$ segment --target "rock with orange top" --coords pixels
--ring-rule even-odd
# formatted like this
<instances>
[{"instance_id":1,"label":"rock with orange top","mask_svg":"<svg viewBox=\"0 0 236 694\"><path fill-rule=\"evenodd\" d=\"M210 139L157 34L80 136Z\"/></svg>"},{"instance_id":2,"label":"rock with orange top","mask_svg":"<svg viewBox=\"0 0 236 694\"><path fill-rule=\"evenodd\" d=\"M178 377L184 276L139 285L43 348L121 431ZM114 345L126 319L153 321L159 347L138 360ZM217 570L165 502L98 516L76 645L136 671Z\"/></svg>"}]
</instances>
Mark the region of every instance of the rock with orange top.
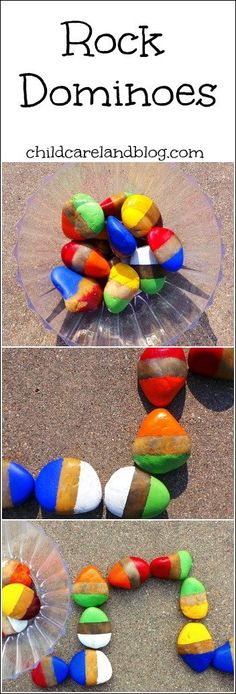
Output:
<instances>
[{"instance_id":1,"label":"rock with orange top","mask_svg":"<svg viewBox=\"0 0 236 694\"><path fill-rule=\"evenodd\" d=\"M191 451L191 440L185 430L173 416L167 410L159 408L154 410L145 417L139 429L136 437L133 443L133 459L136 464L144 470L153 474L164 474L181 466L186 463Z\"/></svg>"},{"instance_id":2,"label":"rock with orange top","mask_svg":"<svg viewBox=\"0 0 236 694\"><path fill-rule=\"evenodd\" d=\"M109 596L109 590L108 585L105 579L95 565L88 565L81 570L75 580L73 586L72 597L75 603L83 607L95 607L102 604L108 600Z\"/></svg>"},{"instance_id":3,"label":"rock with orange top","mask_svg":"<svg viewBox=\"0 0 236 694\"><path fill-rule=\"evenodd\" d=\"M2 573L2 585L4 586L11 583L20 583L29 587L31 587L32 583L32 579L30 574L30 570L28 565L21 563L19 560L11 559L3 562Z\"/></svg>"},{"instance_id":4,"label":"rock with orange top","mask_svg":"<svg viewBox=\"0 0 236 694\"><path fill-rule=\"evenodd\" d=\"M108 581L113 587L125 589L136 589L150 577L150 568L148 563L140 557L132 556L126 556L114 564L108 572Z\"/></svg>"},{"instance_id":5,"label":"rock with orange top","mask_svg":"<svg viewBox=\"0 0 236 694\"><path fill-rule=\"evenodd\" d=\"M138 378L139 384L145 396L151 403L157 407L164 407L170 403L185 384L187 376L187 365L184 350L181 348L146 348L142 353L138 362Z\"/></svg>"}]
</instances>

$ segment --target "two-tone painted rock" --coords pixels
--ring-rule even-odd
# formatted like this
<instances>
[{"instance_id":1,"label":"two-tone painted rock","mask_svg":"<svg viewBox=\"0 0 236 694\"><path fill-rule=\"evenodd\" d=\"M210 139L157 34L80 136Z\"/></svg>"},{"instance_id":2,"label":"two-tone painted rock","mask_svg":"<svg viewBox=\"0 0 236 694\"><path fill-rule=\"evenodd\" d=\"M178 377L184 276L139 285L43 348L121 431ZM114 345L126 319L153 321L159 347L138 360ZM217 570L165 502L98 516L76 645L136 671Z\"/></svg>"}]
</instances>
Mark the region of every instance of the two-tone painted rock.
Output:
<instances>
[{"instance_id":1,"label":"two-tone painted rock","mask_svg":"<svg viewBox=\"0 0 236 694\"><path fill-rule=\"evenodd\" d=\"M83 607L95 607L101 605L109 599L109 588L107 582L95 565L88 565L81 570L77 576L73 585L72 597L75 603Z\"/></svg>"},{"instance_id":2,"label":"two-tone painted rock","mask_svg":"<svg viewBox=\"0 0 236 694\"><path fill-rule=\"evenodd\" d=\"M20 583L27 586L31 587L32 583L32 580L29 567L26 564L22 563L19 560L11 559L4 562L2 568L2 585L4 586L11 583Z\"/></svg>"},{"instance_id":3,"label":"two-tone painted rock","mask_svg":"<svg viewBox=\"0 0 236 694\"><path fill-rule=\"evenodd\" d=\"M121 258L129 257L133 254L135 250L137 245L136 241L134 237L128 230L121 221L110 215L107 220L107 229L109 241L112 250L115 255Z\"/></svg>"},{"instance_id":4,"label":"two-tone painted rock","mask_svg":"<svg viewBox=\"0 0 236 694\"><path fill-rule=\"evenodd\" d=\"M112 566L108 573L108 581L114 588L131 589L136 589L140 587L140 585L148 579L150 575L150 568L148 563L140 557L132 556L126 556L121 559Z\"/></svg>"},{"instance_id":5,"label":"two-tone painted rock","mask_svg":"<svg viewBox=\"0 0 236 694\"><path fill-rule=\"evenodd\" d=\"M175 418L166 410L162 408L158 408L149 413L144 419L139 429L136 437L133 443L133 459L137 465L147 472L158 474L164 474L181 466L186 463L191 451L191 440L187 433Z\"/></svg>"},{"instance_id":6,"label":"two-tone painted rock","mask_svg":"<svg viewBox=\"0 0 236 694\"><path fill-rule=\"evenodd\" d=\"M132 300L139 289L140 285L139 277L134 269L124 263L117 263L111 268L107 283L105 287L103 296L106 307L112 313L117 314L122 312Z\"/></svg>"},{"instance_id":7,"label":"two-tone painted rock","mask_svg":"<svg viewBox=\"0 0 236 694\"><path fill-rule=\"evenodd\" d=\"M131 232L137 238L147 235L151 228L161 223L161 214L158 207L150 197L143 195L135 194L128 197L123 204L121 210L121 216L123 223Z\"/></svg>"},{"instance_id":8,"label":"two-tone painted rock","mask_svg":"<svg viewBox=\"0 0 236 694\"><path fill-rule=\"evenodd\" d=\"M2 500L3 508L10 508L23 503L34 493L34 480L31 474L23 466L16 462L4 457L2 465Z\"/></svg>"},{"instance_id":9,"label":"two-tone painted rock","mask_svg":"<svg viewBox=\"0 0 236 694\"><path fill-rule=\"evenodd\" d=\"M107 218L111 215L120 218L122 205L123 205L127 197L131 195L131 193L123 192L125 193L120 193L114 194L108 197L103 201L100 204L101 207L104 213L105 218Z\"/></svg>"},{"instance_id":10,"label":"two-tone painted rock","mask_svg":"<svg viewBox=\"0 0 236 694\"><path fill-rule=\"evenodd\" d=\"M184 550L180 550L174 554L166 556L161 556L153 559L150 565L150 569L152 576L160 579L183 580L187 578L191 569L193 562L192 556L188 551Z\"/></svg>"},{"instance_id":11,"label":"two-tone painted rock","mask_svg":"<svg viewBox=\"0 0 236 694\"><path fill-rule=\"evenodd\" d=\"M110 680L112 676L112 669L110 661L102 651L89 649L86 649L75 654L72 659L69 666L70 676L79 686L90 687L102 684Z\"/></svg>"},{"instance_id":12,"label":"two-tone painted rock","mask_svg":"<svg viewBox=\"0 0 236 694\"><path fill-rule=\"evenodd\" d=\"M230 674L234 674L234 638L231 638L222 645L215 649L211 665L216 669L223 672Z\"/></svg>"},{"instance_id":13,"label":"two-tone painted rock","mask_svg":"<svg viewBox=\"0 0 236 694\"><path fill-rule=\"evenodd\" d=\"M2 592L2 609L5 616L17 619L18 620L28 620L34 618L38 613L40 609L40 601L35 591L29 587L22 584L15 583L13 584L9 584L3 587Z\"/></svg>"},{"instance_id":14,"label":"two-tone painted rock","mask_svg":"<svg viewBox=\"0 0 236 694\"><path fill-rule=\"evenodd\" d=\"M71 241L64 245L61 250L61 256L62 260L67 267L76 272L85 275L86 277L99 278L104 278L108 276L110 271L110 267L109 264L102 254L91 246L84 243L80 243L73 241Z\"/></svg>"},{"instance_id":15,"label":"two-tone painted rock","mask_svg":"<svg viewBox=\"0 0 236 694\"><path fill-rule=\"evenodd\" d=\"M89 607L83 611L79 621L77 633L79 641L88 648L97 649L106 647L111 639L111 623L104 611L96 607Z\"/></svg>"},{"instance_id":16,"label":"two-tone painted rock","mask_svg":"<svg viewBox=\"0 0 236 694\"><path fill-rule=\"evenodd\" d=\"M199 580L194 577L187 577L183 582L181 586L180 593L180 608L185 617L192 619L203 619L207 615L208 611L208 603L205 586Z\"/></svg>"},{"instance_id":17,"label":"two-tone painted rock","mask_svg":"<svg viewBox=\"0 0 236 694\"><path fill-rule=\"evenodd\" d=\"M18 634L25 630L28 625L28 620L18 620L10 617L6 617L3 613L2 618L2 636L5 637Z\"/></svg>"},{"instance_id":18,"label":"two-tone painted rock","mask_svg":"<svg viewBox=\"0 0 236 694\"><path fill-rule=\"evenodd\" d=\"M102 300L102 290L99 284L94 280L83 276L64 266L55 266L51 272L50 277L52 283L59 292L64 300L65 306L68 311L74 313L92 311L98 308Z\"/></svg>"},{"instance_id":19,"label":"two-tone painted rock","mask_svg":"<svg viewBox=\"0 0 236 694\"><path fill-rule=\"evenodd\" d=\"M108 511L118 518L154 518L161 514L167 507L170 501L170 495L168 490L163 483L150 475L139 470L134 466L129 466L118 469L110 478L105 487L105 504Z\"/></svg>"},{"instance_id":20,"label":"two-tone painted rock","mask_svg":"<svg viewBox=\"0 0 236 694\"><path fill-rule=\"evenodd\" d=\"M104 213L100 205L96 202L92 196L83 193L79 193L72 196L64 205L62 209L61 221L63 233L71 240L80 241L92 238L103 231L105 223Z\"/></svg>"},{"instance_id":21,"label":"two-tone painted rock","mask_svg":"<svg viewBox=\"0 0 236 694\"><path fill-rule=\"evenodd\" d=\"M175 233L168 228L156 226L149 231L148 236L148 243L159 264L167 271L172 272L177 272L183 266L184 260L184 251L181 242Z\"/></svg>"},{"instance_id":22,"label":"two-tone painted rock","mask_svg":"<svg viewBox=\"0 0 236 694\"><path fill-rule=\"evenodd\" d=\"M158 264L156 259L149 246L142 246L136 249L130 259L130 266L132 266L138 274L140 279L140 289L144 292L151 295L160 292L164 285L166 280L165 273L161 266Z\"/></svg>"},{"instance_id":23,"label":"two-tone painted rock","mask_svg":"<svg viewBox=\"0 0 236 694\"><path fill-rule=\"evenodd\" d=\"M73 457L63 457L48 462L40 471L35 483L35 494L38 502L46 511L63 515L68 514L76 514L87 513L92 511L99 506L102 498L102 490L100 481L96 471L89 463Z\"/></svg>"},{"instance_id":24,"label":"two-tone painted rock","mask_svg":"<svg viewBox=\"0 0 236 694\"><path fill-rule=\"evenodd\" d=\"M199 375L224 380L232 380L234 377L234 348L215 347L207 348L209 347L199 348L195 348L190 348L188 355L188 365L192 372Z\"/></svg>"},{"instance_id":25,"label":"two-tone painted rock","mask_svg":"<svg viewBox=\"0 0 236 694\"><path fill-rule=\"evenodd\" d=\"M201 623L194 623L190 622L181 629L177 639L177 651L187 665L196 672L202 672L207 669L212 662L214 651L214 642L206 626Z\"/></svg>"},{"instance_id":26,"label":"two-tone painted rock","mask_svg":"<svg viewBox=\"0 0 236 694\"><path fill-rule=\"evenodd\" d=\"M145 396L151 403L157 407L165 407L170 404L179 391L185 386L187 377L187 365L184 350L181 348L173 348L146 348L142 353L138 362L138 382Z\"/></svg>"},{"instance_id":27,"label":"two-tone painted rock","mask_svg":"<svg viewBox=\"0 0 236 694\"><path fill-rule=\"evenodd\" d=\"M49 655L42 658L38 665L31 672L31 676L34 683L38 686L44 689L57 686L66 680L69 674L69 667L66 662L62 659L53 655Z\"/></svg>"}]
</instances>

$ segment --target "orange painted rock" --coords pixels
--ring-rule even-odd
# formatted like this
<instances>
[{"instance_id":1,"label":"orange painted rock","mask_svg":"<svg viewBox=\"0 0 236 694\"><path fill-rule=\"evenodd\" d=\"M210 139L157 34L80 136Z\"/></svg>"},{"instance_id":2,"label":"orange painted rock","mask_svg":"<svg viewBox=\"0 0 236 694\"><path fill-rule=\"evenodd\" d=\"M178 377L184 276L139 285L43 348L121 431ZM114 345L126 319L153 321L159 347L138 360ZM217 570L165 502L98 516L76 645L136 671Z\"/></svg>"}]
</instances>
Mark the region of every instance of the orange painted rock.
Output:
<instances>
[{"instance_id":1,"label":"orange painted rock","mask_svg":"<svg viewBox=\"0 0 236 694\"><path fill-rule=\"evenodd\" d=\"M191 451L191 440L185 430L173 416L165 409L160 408L154 410L145 417L139 429L136 437L133 443L133 459L136 464L144 470L153 474L164 474L181 466L186 463Z\"/></svg>"},{"instance_id":2,"label":"orange painted rock","mask_svg":"<svg viewBox=\"0 0 236 694\"><path fill-rule=\"evenodd\" d=\"M179 391L185 385L187 376L187 365L184 350L181 348L146 348L141 355L138 362L138 378L139 384L146 398L153 404L158 407L164 407L172 401Z\"/></svg>"},{"instance_id":3,"label":"orange painted rock","mask_svg":"<svg viewBox=\"0 0 236 694\"><path fill-rule=\"evenodd\" d=\"M150 575L150 571L149 564L144 560L138 557L134 556L126 556L114 564L108 573L108 582L114 587L125 589L135 589L139 587L142 583L148 579Z\"/></svg>"},{"instance_id":4,"label":"orange painted rock","mask_svg":"<svg viewBox=\"0 0 236 694\"><path fill-rule=\"evenodd\" d=\"M63 263L70 269L89 277L96 278L103 278L108 276L110 272L110 266L106 259L96 250L89 245L72 241L63 246L61 250L61 255Z\"/></svg>"},{"instance_id":5,"label":"orange painted rock","mask_svg":"<svg viewBox=\"0 0 236 694\"><path fill-rule=\"evenodd\" d=\"M109 596L109 589L106 581L98 569L93 565L88 565L80 571L73 585L72 597L75 603L83 607L91 607L100 605L107 601Z\"/></svg>"},{"instance_id":6,"label":"orange painted rock","mask_svg":"<svg viewBox=\"0 0 236 694\"><path fill-rule=\"evenodd\" d=\"M192 372L204 376L225 380L233 380L234 376L234 348L212 347L211 348L205 347L203 348L190 348L188 355L188 365Z\"/></svg>"},{"instance_id":7,"label":"orange painted rock","mask_svg":"<svg viewBox=\"0 0 236 694\"><path fill-rule=\"evenodd\" d=\"M25 564L23 564L17 560L12 559L7 561L3 564L2 573L2 585L4 586L11 583L20 583L29 587L31 587L32 583L32 579L30 573L29 567Z\"/></svg>"}]
</instances>

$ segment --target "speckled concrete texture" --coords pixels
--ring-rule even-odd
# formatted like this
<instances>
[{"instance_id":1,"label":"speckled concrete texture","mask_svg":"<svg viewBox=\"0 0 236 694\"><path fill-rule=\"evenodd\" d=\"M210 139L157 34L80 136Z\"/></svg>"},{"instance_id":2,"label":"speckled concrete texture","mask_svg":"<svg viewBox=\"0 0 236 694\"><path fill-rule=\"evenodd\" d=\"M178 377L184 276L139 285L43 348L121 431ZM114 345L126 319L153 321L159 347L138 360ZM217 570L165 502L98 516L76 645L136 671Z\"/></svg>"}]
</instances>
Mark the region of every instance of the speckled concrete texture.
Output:
<instances>
[{"instance_id":1,"label":"speckled concrete texture","mask_svg":"<svg viewBox=\"0 0 236 694\"><path fill-rule=\"evenodd\" d=\"M17 222L22 216L27 198L39 187L43 177L48 174L57 171L62 164L58 163L19 163L4 163L3 168L3 211L4 215L3 224L4 229L3 238L3 319L4 323L3 340L5 345L55 345L58 341L54 334L45 330L40 320L27 308L23 292L17 285L15 263L12 257L12 251L15 241L15 227ZM181 341L183 345L205 345L209 344L228 345L233 344L233 163L205 163L185 164L178 164L183 172L193 175L212 200L216 214L221 219L223 226L222 235L225 248L224 271L224 279L217 291L213 305L209 308L208 312L202 316L199 324L193 331L185 333Z\"/></svg>"},{"instance_id":2,"label":"speckled concrete texture","mask_svg":"<svg viewBox=\"0 0 236 694\"><path fill-rule=\"evenodd\" d=\"M36 349L5 349L3 351L3 368L4 372L3 389L4 428L3 445L4 455L17 460L27 467L35 476L47 461L62 455L75 455L91 463L99 474L103 487L113 472L121 466L132 464L131 445L142 420L152 407L138 390L137 381L137 361L142 350L138 349ZM227 518L233 516L233 384L195 376L191 374L189 378L187 387L181 391L170 406L171 413L179 419L192 439L192 454L187 465L162 477L170 492L172 499L164 518ZM5 517L36 517L40 512L35 501L5 512ZM102 508L97 515L102 516Z\"/></svg>"},{"instance_id":3,"label":"speckled concrete texture","mask_svg":"<svg viewBox=\"0 0 236 694\"><path fill-rule=\"evenodd\" d=\"M193 553L194 563L192 574L204 582L208 594L209 614L204 621L218 646L231 635L233 627L233 522L194 522L128 521L121 523L114 521L106 521L102 524L95 521L78 522L74 521L35 521L41 524L48 535L57 543L68 566L72 581L84 564L95 563L104 574L110 565L123 556L131 554L140 556L149 561L156 556L173 552L183 547ZM218 672L210 668L201 674L195 673L177 656L175 643L178 633L187 621L179 611L178 602L179 582L164 581L151 579L134 592L110 589L110 598L104 609L112 621L112 639L105 652L111 661L113 669L113 678L106 684L89 691L133 692L234 692L232 677ZM72 614L69 618L65 635L56 647L55 654L69 662L74 654L80 647L77 637L77 624L81 610L74 604ZM32 682L30 674L26 674L13 682L4 683L3 692L41 691ZM69 678L57 691L85 691Z\"/></svg>"}]
</instances>

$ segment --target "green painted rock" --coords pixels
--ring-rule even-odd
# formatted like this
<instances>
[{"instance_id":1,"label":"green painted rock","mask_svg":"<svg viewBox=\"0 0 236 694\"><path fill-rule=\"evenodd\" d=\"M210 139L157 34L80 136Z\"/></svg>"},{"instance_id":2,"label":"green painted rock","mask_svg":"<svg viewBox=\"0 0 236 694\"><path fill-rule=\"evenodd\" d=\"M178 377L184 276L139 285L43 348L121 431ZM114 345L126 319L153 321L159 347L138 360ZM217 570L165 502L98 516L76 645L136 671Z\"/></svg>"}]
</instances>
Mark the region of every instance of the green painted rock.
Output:
<instances>
[{"instance_id":1,"label":"green painted rock","mask_svg":"<svg viewBox=\"0 0 236 694\"><path fill-rule=\"evenodd\" d=\"M203 619L207 615L208 611L208 603L207 599L206 590L204 584L194 577L187 577L183 582L180 591L180 608L182 612L187 618L192 619Z\"/></svg>"},{"instance_id":2,"label":"green painted rock","mask_svg":"<svg viewBox=\"0 0 236 694\"><path fill-rule=\"evenodd\" d=\"M89 195L83 193L79 193L72 196L64 205L62 211L61 221L63 233L69 238L76 241L92 238L97 235L103 230L105 223L105 219L103 211L99 204Z\"/></svg>"},{"instance_id":3,"label":"green painted rock","mask_svg":"<svg viewBox=\"0 0 236 694\"><path fill-rule=\"evenodd\" d=\"M111 641L111 624L105 612L96 607L89 607L83 611L79 621L77 634L80 642L88 648L96 649L105 647Z\"/></svg>"}]
</instances>

